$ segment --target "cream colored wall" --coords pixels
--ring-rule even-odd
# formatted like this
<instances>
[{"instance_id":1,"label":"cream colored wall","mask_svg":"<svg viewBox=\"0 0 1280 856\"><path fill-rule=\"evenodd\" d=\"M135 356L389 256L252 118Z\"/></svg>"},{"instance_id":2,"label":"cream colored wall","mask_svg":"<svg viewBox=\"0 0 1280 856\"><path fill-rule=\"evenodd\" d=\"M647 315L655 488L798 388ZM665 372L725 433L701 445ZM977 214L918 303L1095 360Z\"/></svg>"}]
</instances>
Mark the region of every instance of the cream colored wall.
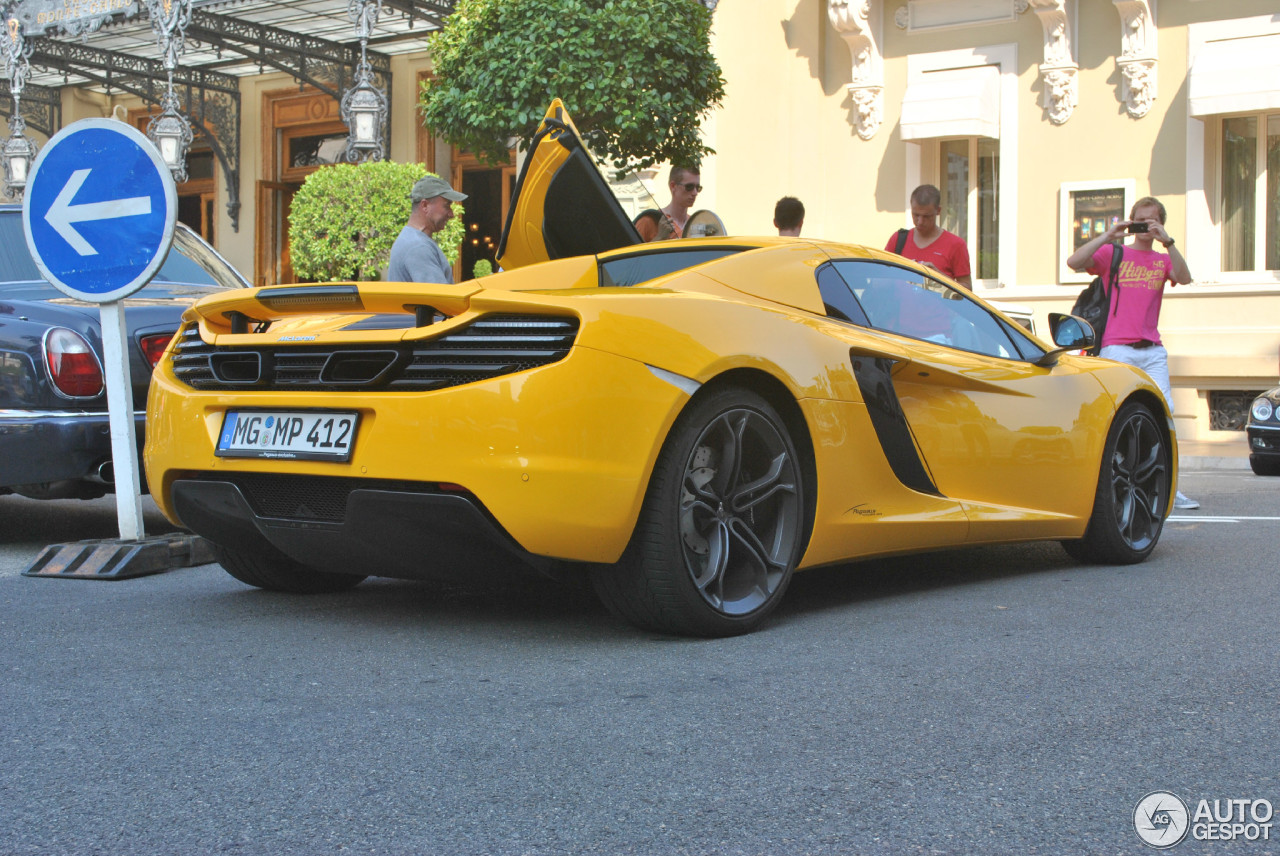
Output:
<instances>
[{"instance_id":1,"label":"cream colored wall","mask_svg":"<svg viewBox=\"0 0 1280 856\"><path fill-rule=\"evenodd\" d=\"M1274 1L1161 0L1152 4L1158 24L1158 93L1148 114L1134 119L1122 101L1121 18L1113 2L1073 1L1079 99L1071 118L1061 126L1051 123L1042 103L1040 64L1045 53L1042 20L1030 9L1007 23L911 33L894 25L893 14L902 3L871 1L881 11L880 48L884 58L883 123L870 141L857 136L848 93L852 62L848 46L827 20L826 0L754 0L749 14L722 2L715 16L713 47L726 79L726 99L704 127L718 154L704 164L702 206L716 209L732 233L772 233L772 204L784 193L799 196L807 207L804 235L882 246L893 230L906 223L909 146L900 138L899 125L909 55L1013 44L1017 54L1016 134L1018 166L1016 193L1016 214L1016 246L1000 249L1016 255L1015 278L987 296L1031 305L1043 331L1050 311L1067 311L1082 286L1059 284L1059 195L1062 182L1133 178L1136 198L1154 194L1166 204L1170 232L1183 247L1202 242L1186 240L1188 23L1275 13ZM1268 273L1249 285L1194 284L1167 291L1160 329L1170 352L1180 435L1185 439L1215 439L1208 429L1207 389L1258 389L1273 385L1280 367L1280 290ZM1195 276L1198 259L1187 259ZM1200 260L1205 271L1217 262Z\"/></svg>"},{"instance_id":2,"label":"cream colored wall","mask_svg":"<svg viewBox=\"0 0 1280 856\"><path fill-rule=\"evenodd\" d=\"M909 56L1011 44L1016 51L1016 129L1001 136L1017 141L1016 246L1000 248L1017 256L1013 280L989 296L1031 305L1044 331L1048 312L1067 310L1081 286L1059 284L1059 191L1062 182L1133 178L1137 197L1156 194L1167 205L1171 233L1183 246L1209 243L1185 238L1188 141L1186 92L1188 25L1202 21L1275 14L1275 0L1152 0L1158 24L1158 94L1148 115L1134 119L1121 101L1120 16L1111 0L1072 1L1080 99L1069 121L1054 126L1042 105L1043 27L1033 11L1024 11L1012 22L911 34L895 25L893 15L902 2L871 0L882 16L879 31L884 73L882 124L869 141L858 137L849 91L852 63L848 45L828 22L826 0L725 0L716 10L712 44L726 80L725 103L704 122L704 138L718 152L703 163L700 207L717 211L732 234L773 234L772 205L783 195L796 195L806 204L805 236L882 246L892 231L905 224L911 150L898 131ZM1196 284L1167 291L1160 329L1169 349L1180 435L1185 439L1208 439L1206 389L1259 389L1274 384L1280 367L1280 285L1270 273L1252 283ZM218 249L248 277L253 274L256 184L264 175L262 97L265 92L297 86L285 73L242 79L240 230L231 232L223 180L218 180ZM430 61L422 54L393 58L391 157L402 162L416 157L416 76ZM109 115L112 105L140 106L136 100L78 94L63 94L64 124L83 117ZM437 145L437 172L448 176L448 146ZM667 202L664 167L655 182L660 205ZM1192 253L1188 260L1193 274L1208 267ZM1210 139L1204 157L1211 177L1214 157Z\"/></svg>"},{"instance_id":3,"label":"cream colored wall","mask_svg":"<svg viewBox=\"0 0 1280 856\"><path fill-rule=\"evenodd\" d=\"M732 3L723 3L716 14L713 44L727 83L724 105L710 119L717 154L703 163L704 190L697 205L717 211L731 234L775 234L772 223L773 205L782 195L798 196L806 206L805 235L836 240L872 242L896 228L900 216L890 214L877 186L878 164L902 174L902 157L887 155L887 135L881 134L866 143L858 138L850 122L851 107L846 89L852 70L847 45L826 23L825 3L815 0L755 0L749 14L732 14ZM667 201L664 185L658 196L664 205Z\"/></svg>"},{"instance_id":4,"label":"cream colored wall","mask_svg":"<svg viewBox=\"0 0 1280 856\"><path fill-rule=\"evenodd\" d=\"M390 158L398 162L409 162L417 159L417 130L421 123L421 118L417 108L418 100L417 78L420 72L430 70L431 64L425 53L393 57L391 63L393 84L390 97L391 103L392 128ZM437 151L437 167L442 169L447 166L447 149L442 163L441 152Z\"/></svg>"}]
</instances>

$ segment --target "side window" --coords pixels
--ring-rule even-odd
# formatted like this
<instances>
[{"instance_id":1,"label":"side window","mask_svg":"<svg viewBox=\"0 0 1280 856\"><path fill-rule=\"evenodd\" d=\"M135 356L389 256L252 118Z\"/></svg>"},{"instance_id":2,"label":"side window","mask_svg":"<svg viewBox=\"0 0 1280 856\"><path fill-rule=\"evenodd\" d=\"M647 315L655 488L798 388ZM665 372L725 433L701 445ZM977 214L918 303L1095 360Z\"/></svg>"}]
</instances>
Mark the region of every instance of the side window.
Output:
<instances>
[{"instance_id":1,"label":"side window","mask_svg":"<svg viewBox=\"0 0 1280 856\"><path fill-rule=\"evenodd\" d=\"M1010 336L1006 326L964 292L911 270L880 262L847 260L831 263L854 296L870 327L889 332L964 350L1007 359L1020 359L1024 356ZM824 288L824 302L829 302Z\"/></svg>"},{"instance_id":2,"label":"side window","mask_svg":"<svg viewBox=\"0 0 1280 856\"><path fill-rule=\"evenodd\" d=\"M817 279L826 314L832 318L863 326L872 326L849 285L840 274L835 265L829 263L821 266L817 272Z\"/></svg>"},{"instance_id":3,"label":"side window","mask_svg":"<svg viewBox=\"0 0 1280 856\"><path fill-rule=\"evenodd\" d=\"M600 265L600 287L624 287L640 285L651 280L740 252L742 248L725 248L686 250L674 250L664 246L662 250L611 258Z\"/></svg>"}]
</instances>

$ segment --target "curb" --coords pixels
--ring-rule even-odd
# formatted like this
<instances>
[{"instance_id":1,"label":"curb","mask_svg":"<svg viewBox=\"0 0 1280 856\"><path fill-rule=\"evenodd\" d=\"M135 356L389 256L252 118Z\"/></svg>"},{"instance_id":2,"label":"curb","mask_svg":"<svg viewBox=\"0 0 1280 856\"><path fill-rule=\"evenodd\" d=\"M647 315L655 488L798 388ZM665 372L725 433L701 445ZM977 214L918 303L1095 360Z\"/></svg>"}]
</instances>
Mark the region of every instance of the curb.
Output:
<instances>
[{"instance_id":1,"label":"curb","mask_svg":"<svg viewBox=\"0 0 1280 856\"><path fill-rule=\"evenodd\" d=\"M1250 471L1248 456L1192 456L1180 456L1179 463L1179 469L1183 471L1238 470Z\"/></svg>"}]
</instances>

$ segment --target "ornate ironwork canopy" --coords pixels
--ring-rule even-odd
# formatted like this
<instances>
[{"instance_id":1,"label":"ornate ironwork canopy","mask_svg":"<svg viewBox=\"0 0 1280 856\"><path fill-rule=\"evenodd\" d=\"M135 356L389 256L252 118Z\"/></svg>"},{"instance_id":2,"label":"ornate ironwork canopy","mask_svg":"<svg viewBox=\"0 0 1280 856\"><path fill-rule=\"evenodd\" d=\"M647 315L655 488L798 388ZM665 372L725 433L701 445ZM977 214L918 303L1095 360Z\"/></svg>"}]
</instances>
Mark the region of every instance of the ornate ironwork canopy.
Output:
<instances>
[{"instance_id":1,"label":"ornate ironwork canopy","mask_svg":"<svg viewBox=\"0 0 1280 856\"><path fill-rule=\"evenodd\" d=\"M194 0L191 21L186 27L186 49L172 79L184 113L194 122L196 136L209 144L223 171L233 229L238 226L241 116L239 78L279 70L340 100L356 77L362 53L344 0ZM69 19L70 12L83 7L63 0L8 0L4 17L22 21L32 47L31 73L21 98L22 115L30 127L50 135L61 127L60 87L73 86L102 92L125 91L159 107L168 78L144 4L134 0L108 0L83 6L111 12L96 19ZM423 50L427 35L440 28L453 9L454 0L382 0L386 11L371 26L365 56L374 85L388 92L391 83L390 56ZM0 116L7 117L12 108L8 81L0 78Z\"/></svg>"}]
</instances>

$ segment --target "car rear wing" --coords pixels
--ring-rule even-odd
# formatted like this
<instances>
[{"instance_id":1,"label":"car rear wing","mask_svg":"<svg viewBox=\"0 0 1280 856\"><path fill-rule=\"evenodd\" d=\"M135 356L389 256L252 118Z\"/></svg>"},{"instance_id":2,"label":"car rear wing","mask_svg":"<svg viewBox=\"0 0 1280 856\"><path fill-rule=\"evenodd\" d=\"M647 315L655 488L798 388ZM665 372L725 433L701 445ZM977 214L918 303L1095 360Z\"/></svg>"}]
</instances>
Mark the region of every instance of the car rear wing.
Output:
<instances>
[{"instance_id":1,"label":"car rear wing","mask_svg":"<svg viewBox=\"0 0 1280 856\"><path fill-rule=\"evenodd\" d=\"M417 326L428 326L438 313L450 317L467 311L472 296L481 289L475 280L460 285L401 283L329 283L317 285L285 285L233 291L204 298L184 313L184 321L201 320L212 334L235 334L252 332L254 328L291 317L326 315L414 314Z\"/></svg>"}]
</instances>

